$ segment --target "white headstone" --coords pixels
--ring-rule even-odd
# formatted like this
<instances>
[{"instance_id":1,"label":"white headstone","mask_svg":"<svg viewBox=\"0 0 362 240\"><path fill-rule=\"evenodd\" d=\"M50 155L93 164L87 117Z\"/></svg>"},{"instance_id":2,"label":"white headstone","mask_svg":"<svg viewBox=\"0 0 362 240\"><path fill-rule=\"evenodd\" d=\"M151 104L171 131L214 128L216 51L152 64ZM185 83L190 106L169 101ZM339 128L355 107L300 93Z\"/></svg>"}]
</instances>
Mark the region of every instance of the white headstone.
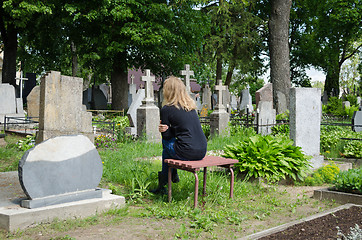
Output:
<instances>
[{"instance_id":1,"label":"white headstone","mask_svg":"<svg viewBox=\"0 0 362 240\"><path fill-rule=\"evenodd\" d=\"M271 101L259 101L258 109L257 111L258 133L262 135L267 135L271 134L271 130L272 126L276 123L276 111L273 107L273 102Z\"/></svg>"},{"instance_id":2,"label":"white headstone","mask_svg":"<svg viewBox=\"0 0 362 240\"><path fill-rule=\"evenodd\" d=\"M186 88L187 92L189 93L191 92L190 81L190 76L193 76L195 72L190 70L190 66L189 64L185 64L185 70L181 70L180 73L181 75L185 76L185 83L184 81Z\"/></svg>"},{"instance_id":3,"label":"white headstone","mask_svg":"<svg viewBox=\"0 0 362 240\"><path fill-rule=\"evenodd\" d=\"M19 84L20 92L20 97L22 100L23 85L23 81L27 81L28 79L29 78L24 78L23 76L23 72L21 71L20 73L20 77L16 77L17 83L18 86Z\"/></svg>"},{"instance_id":4,"label":"white headstone","mask_svg":"<svg viewBox=\"0 0 362 240\"><path fill-rule=\"evenodd\" d=\"M16 98L14 85L13 87L12 85L5 83L7 84L0 84L0 123L4 123L4 118L5 116L10 117L25 117L24 112L22 108L22 99L18 98Z\"/></svg>"},{"instance_id":5,"label":"white headstone","mask_svg":"<svg viewBox=\"0 0 362 240\"><path fill-rule=\"evenodd\" d=\"M236 110L237 108L237 97L235 95L231 94L230 99L231 97L230 105L232 110Z\"/></svg>"},{"instance_id":6,"label":"white headstone","mask_svg":"<svg viewBox=\"0 0 362 240\"><path fill-rule=\"evenodd\" d=\"M154 95L153 86L152 82L155 82L155 77L150 75L150 70L148 69L146 69L146 74L145 76L141 76L141 80L145 82L145 96L144 103L146 104L150 103L153 104L154 102Z\"/></svg>"},{"instance_id":7,"label":"white headstone","mask_svg":"<svg viewBox=\"0 0 362 240\"><path fill-rule=\"evenodd\" d=\"M323 163L323 156L320 155L320 128L322 107L321 100L321 89L317 88L290 88L290 137L294 142L295 145L301 147L305 154L312 156L311 164L313 169L321 167Z\"/></svg>"}]
</instances>

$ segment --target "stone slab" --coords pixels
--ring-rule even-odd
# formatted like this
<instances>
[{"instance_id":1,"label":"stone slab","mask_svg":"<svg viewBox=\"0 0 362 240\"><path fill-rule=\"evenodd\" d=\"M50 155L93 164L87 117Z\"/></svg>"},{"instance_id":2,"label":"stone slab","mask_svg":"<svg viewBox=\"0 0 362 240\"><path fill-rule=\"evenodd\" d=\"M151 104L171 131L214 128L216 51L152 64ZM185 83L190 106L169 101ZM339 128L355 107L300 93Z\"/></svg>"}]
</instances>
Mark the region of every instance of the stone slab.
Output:
<instances>
[{"instance_id":1,"label":"stone slab","mask_svg":"<svg viewBox=\"0 0 362 240\"><path fill-rule=\"evenodd\" d=\"M298 220L288 223L272 228L241 238L237 239L240 240L254 240L262 238L278 232L282 232L288 228L298 224L310 221L315 219L321 217L328 215L335 212L355 206L362 207L361 205L350 204L347 204L340 206L311 216Z\"/></svg>"},{"instance_id":2,"label":"stone slab","mask_svg":"<svg viewBox=\"0 0 362 240\"><path fill-rule=\"evenodd\" d=\"M102 198L91 199L79 201L32 209L22 208L19 203L27 197L22 190L18 178L18 172L14 171L12 172L6 172L0 173L0 228L9 231L15 231L19 229L24 229L42 223L46 223L56 219L62 219L60 220L91 216L115 207L125 207L125 197L111 194L109 190L103 192Z\"/></svg>"},{"instance_id":3,"label":"stone slab","mask_svg":"<svg viewBox=\"0 0 362 240\"><path fill-rule=\"evenodd\" d=\"M20 205L25 208L30 208L28 209L43 207L59 204L77 201L88 199L99 198L103 197L102 196L102 190L100 189L96 189L94 190L90 190L82 191L71 193L64 194L35 199L30 200L26 199L27 200L22 200Z\"/></svg>"},{"instance_id":4,"label":"stone slab","mask_svg":"<svg viewBox=\"0 0 362 240\"><path fill-rule=\"evenodd\" d=\"M16 101L15 90L14 86L13 86L9 84L0 84L0 114L15 114L17 113L16 108Z\"/></svg>"}]
</instances>

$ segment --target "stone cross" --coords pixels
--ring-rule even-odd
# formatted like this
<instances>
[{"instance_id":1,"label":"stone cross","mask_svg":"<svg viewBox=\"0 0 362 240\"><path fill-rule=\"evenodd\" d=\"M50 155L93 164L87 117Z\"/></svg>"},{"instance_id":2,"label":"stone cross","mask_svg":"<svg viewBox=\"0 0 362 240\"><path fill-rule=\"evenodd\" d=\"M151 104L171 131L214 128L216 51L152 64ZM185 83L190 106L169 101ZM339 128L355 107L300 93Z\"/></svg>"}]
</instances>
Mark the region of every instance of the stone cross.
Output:
<instances>
[{"instance_id":1,"label":"stone cross","mask_svg":"<svg viewBox=\"0 0 362 240\"><path fill-rule=\"evenodd\" d=\"M154 102L154 98L153 87L152 82L155 82L155 77L150 75L150 70L148 69L146 69L146 74L145 76L141 76L141 80L145 82L146 82L145 87L145 102Z\"/></svg>"},{"instance_id":2,"label":"stone cross","mask_svg":"<svg viewBox=\"0 0 362 240\"><path fill-rule=\"evenodd\" d=\"M185 64L185 70L181 70L180 73L181 75L185 76L185 83L187 92L189 93L191 92L190 85L190 76L193 76L195 72L190 70L190 66L189 64Z\"/></svg>"},{"instance_id":3,"label":"stone cross","mask_svg":"<svg viewBox=\"0 0 362 240\"><path fill-rule=\"evenodd\" d=\"M23 72L20 72L20 78L17 78L15 79L19 81L20 91L20 99L22 98L23 84L23 80L25 81L29 79L27 78L23 78Z\"/></svg>"},{"instance_id":4,"label":"stone cross","mask_svg":"<svg viewBox=\"0 0 362 240\"><path fill-rule=\"evenodd\" d=\"M216 109L225 109L225 107L222 103L222 92L226 90L228 88L222 84L222 80L220 78L218 86L217 84L216 86L215 84L215 90L218 91L218 103L216 107Z\"/></svg>"},{"instance_id":5,"label":"stone cross","mask_svg":"<svg viewBox=\"0 0 362 240\"><path fill-rule=\"evenodd\" d=\"M132 74L130 78L131 78L131 84L134 84L134 80L135 76Z\"/></svg>"}]
</instances>

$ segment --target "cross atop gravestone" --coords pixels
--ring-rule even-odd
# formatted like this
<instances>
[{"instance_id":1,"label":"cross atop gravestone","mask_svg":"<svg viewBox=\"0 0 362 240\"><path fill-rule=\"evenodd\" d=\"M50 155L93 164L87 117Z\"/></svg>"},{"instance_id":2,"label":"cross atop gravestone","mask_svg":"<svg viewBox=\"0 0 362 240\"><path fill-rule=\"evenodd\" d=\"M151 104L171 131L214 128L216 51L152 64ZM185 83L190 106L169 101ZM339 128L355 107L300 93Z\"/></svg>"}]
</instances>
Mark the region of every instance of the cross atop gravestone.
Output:
<instances>
[{"instance_id":1,"label":"cross atop gravestone","mask_svg":"<svg viewBox=\"0 0 362 240\"><path fill-rule=\"evenodd\" d=\"M150 70L148 69L146 69L146 74L145 76L141 76L141 80L145 82L145 97L144 102L147 103L153 103L154 101L154 95L152 82L155 82L155 77L150 75Z\"/></svg>"},{"instance_id":2,"label":"cross atop gravestone","mask_svg":"<svg viewBox=\"0 0 362 240\"><path fill-rule=\"evenodd\" d=\"M222 98L223 100L222 95L223 91L224 91L228 88L222 84L222 80L219 80L219 84L217 85L215 85L215 90L218 91L218 105L217 103L216 109L220 110L225 109L225 107L222 103Z\"/></svg>"},{"instance_id":3,"label":"cross atop gravestone","mask_svg":"<svg viewBox=\"0 0 362 240\"><path fill-rule=\"evenodd\" d=\"M185 64L185 70L181 70L180 73L181 75L185 76L185 84L187 92L189 93L191 92L190 83L190 76L193 76L195 72L190 70L190 66L189 64Z\"/></svg>"},{"instance_id":4,"label":"cross atop gravestone","mask_svg":"<svg viewBox=\"0 0 362 240\"><path fill-rule=\"evenodd\" d=\"M20 78L16 77L15 79L20 82L18 83L20 84L18 84L20 88L20 100L22 97L23 85L23 81L29 80L27 79L29 78L25 78L23 77L23 73L21 70L20 74Z\"/></svg>"},{"instance_id":5,"label":"cross atop gravestone","mask_svg":"<svg viewBox=\"0 0 362 240\"><path fill-rule=\"evenodd\" d=\"M132 74L130 78L131 78L131 84L134 84L134 80L135 76Z\"/></svg>"}]
</instances>

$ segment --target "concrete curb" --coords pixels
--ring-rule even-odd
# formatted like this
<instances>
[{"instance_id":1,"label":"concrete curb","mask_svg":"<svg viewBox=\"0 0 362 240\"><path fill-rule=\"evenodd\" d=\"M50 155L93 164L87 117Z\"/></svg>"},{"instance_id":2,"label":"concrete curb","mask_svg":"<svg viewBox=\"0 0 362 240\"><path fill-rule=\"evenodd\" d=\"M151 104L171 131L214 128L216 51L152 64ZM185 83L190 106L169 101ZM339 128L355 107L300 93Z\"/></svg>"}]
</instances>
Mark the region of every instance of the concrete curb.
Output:
<instances>
[{"instance_id":1,"label":"concrete curb","mask_svg":"<svg viewBox=\"0 0 362 240\"><path fill-rule=\"evenodd\" d=\"M352 204L346 204L341 206L340 206L326 211L321 213L316 214L305 218L288 223L272 228L253 234L239 239L237 240L254 240L271 235L272 234L283 231L292 226L312 220L329 214L343 209L347 209L353 206L355 206L362 207L362 205Z\"/></svg>"},{"instance_id":2,"label":"concrete curb","mask_svg":"<svg viewBox=\"0 0 362 240\"><path fill-rule=\"evenodd\" d=\"M348 193L330 190L327 188L323 189L315 190L314 193L313 198L320 200L335 200L335 202L342 204L352 203L353 204L362 204L362 195Z\"/></svg>"}]
</instances>

